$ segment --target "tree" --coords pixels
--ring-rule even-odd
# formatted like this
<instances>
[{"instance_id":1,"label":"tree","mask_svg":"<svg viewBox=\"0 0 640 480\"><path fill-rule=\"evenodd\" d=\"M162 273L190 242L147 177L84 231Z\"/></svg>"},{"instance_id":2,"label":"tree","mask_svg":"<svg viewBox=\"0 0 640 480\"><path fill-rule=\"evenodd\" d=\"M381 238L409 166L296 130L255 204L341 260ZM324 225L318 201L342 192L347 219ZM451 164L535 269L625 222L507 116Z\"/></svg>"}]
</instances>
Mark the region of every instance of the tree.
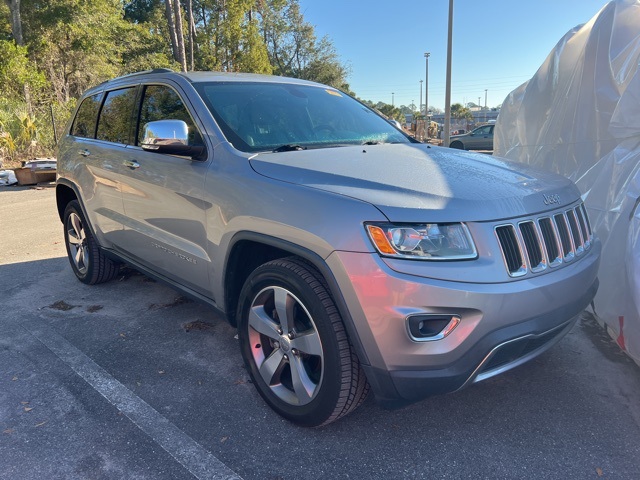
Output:
<instances>
[{"instance_id":1,"label":"tree","mask_svg":"<svg viewBox=\"0 0 640 480\"><path fill-rule=\"evenodd\" d=\"M5 0L5 2L9 8L11 17L11 22L12 34L15 41L18 46L24 46L24 42L22 30L22 22L20 8L20 0Z\"/></svg>"},{"instance_id":2,"label":"tree","mask_svg":"<svg viewBox=\"0 0 640 480\"><path fill-rule=\"evenodd\" d=\"M162 67L219 70L238 72L273 73L318 81L348 91L348 68L341 60L329 37L317 38L313 26L306 22L300 10L299 0L5 0L0 2L0 43L0 70L0 118L14 118L13 111L24 110L35 118L34 125L50 129L50 108L66 119L75 104L75 100L88 88L110 78L146 69Z\"/></svg>"},{"instance_id":3,"label":"tree","mask_svg":"<svg viewBox=\"0 0 640 480\"><path fill-rule=\"evenodd\" d=\"M451 114L452 118L459 120L473 120L473 115L470 110L466 107L459 103L451 105Z\"/></svg>"},{"instance_id":4,"label":"tree","mask_svg":"<svg viewBox=\"0 0 640 480\"><path fill-rule=\"evenodd\" d=\"M165 13L168 25L174 60L179 63L183 71L187 71L183 28L182 27L182 17L180 0L165 0Z\"/></svg>"},{"instance_id":5,"label":"tree","mask_svg":"<svg viewBox=\"0 0 640 480\"><path fill-rule=\"evenodd\" d=\"M0 40L0 89L3 97L12 98L20 98L24 91L25 85L30 85L34 92L41 92L47 85L45 77L37 68L35 64L29 60L26 47L17 45L11 41Z\"/></svg>"},{"instance_id":6,"label":"tree","mask_svg":"<svg viewBox=\"0 0 640 480\"><path fill-rule=\"evenodd\" d=\"M275 74L316 81L330 85L348 92L350 87L347 82L348 68L340 61L334 46L330 39L326 36L318 40L312 25L305 21L300 9L299 0L264 0L258 3L258 11L262 19L262 36L267 47L269 59Z\"/></svg>"}]
</instances>

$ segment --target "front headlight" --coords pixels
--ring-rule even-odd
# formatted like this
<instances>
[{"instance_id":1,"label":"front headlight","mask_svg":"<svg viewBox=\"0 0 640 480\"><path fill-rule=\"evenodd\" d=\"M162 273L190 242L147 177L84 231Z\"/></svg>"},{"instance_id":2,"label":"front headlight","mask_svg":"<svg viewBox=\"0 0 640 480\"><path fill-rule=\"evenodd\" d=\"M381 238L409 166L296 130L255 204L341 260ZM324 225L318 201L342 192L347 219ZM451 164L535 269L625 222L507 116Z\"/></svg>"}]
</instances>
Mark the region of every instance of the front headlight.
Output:
<instances>
[{"instance_id":1,"label":"front headlight","mask_svg":"<svg viewBox=\"0 0 640 480\"><path fill-rule=\"evenodd\" d=\"M419 224L405 225L383 224L377 223L365 225L370 238L376 248L382 255L400 258L427 260L454 260L473 259L477 258L477 252L469 231L465 224L461 223L441 224Z\"/></svg>"}]
</instances>

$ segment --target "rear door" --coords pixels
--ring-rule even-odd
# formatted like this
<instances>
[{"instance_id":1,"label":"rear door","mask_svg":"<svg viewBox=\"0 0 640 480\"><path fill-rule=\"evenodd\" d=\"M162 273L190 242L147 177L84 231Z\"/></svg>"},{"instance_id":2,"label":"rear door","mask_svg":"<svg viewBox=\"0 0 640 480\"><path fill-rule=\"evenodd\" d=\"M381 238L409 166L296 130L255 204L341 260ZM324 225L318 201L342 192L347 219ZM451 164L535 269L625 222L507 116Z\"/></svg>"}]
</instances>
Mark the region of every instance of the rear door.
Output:
<instances>
[{"instance_id":1,"label":"rear door","mask_svg":"<svg viewBox=\"0 0 640 480\"><path fill-rule=\"evenodd\" d=\"M203 201L203 191L210 160L194 160L187 157L162 154L143 150L140 146L145 124L151 121L164 120L184 120L189 127L190 142L203 143L202 127L196 123L195 116L179 87L168 84L141 85L139 116L137 120L133 145L126 149L124 161L128 171L121 188L124 205L125 217L123 221L125 240L120 246L129 257L169 279L177 282L210 297L209 279L208 275L210 260L207 251L207 237L205 227L205 213L209 205Z\"/></svg>"},{"instance_id":2,"label":"rear door","mask_svg":"<svg viewBox=\"0 0 640 480\"><path fill-rule=\"evenodd\" d=\"M120 189L123 170L121 158L131 137L132 115L137 95L137 86L131 86L108 91L85 98L79 108L70 132L71 136L75 137L71 145L71 151L63 154L71 158L75 155L74 164L78 166L74 174L82 191L82 197L89 219L101 245L108 247L120 241L124 208Z\"/></svg>"}]
</instances>

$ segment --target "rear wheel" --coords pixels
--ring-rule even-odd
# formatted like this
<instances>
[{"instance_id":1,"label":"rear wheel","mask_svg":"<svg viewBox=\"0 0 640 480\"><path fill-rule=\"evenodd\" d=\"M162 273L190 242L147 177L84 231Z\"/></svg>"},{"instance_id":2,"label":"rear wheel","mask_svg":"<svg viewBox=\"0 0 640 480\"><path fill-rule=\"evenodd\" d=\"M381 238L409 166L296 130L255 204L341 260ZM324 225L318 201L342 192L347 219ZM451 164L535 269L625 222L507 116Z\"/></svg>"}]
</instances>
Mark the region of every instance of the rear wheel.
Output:
<instances>
[{"instance_id":1,"label":"rear wheel","mask_svg":"<svg viewBox=\"0 0 640 480\"><path fill-rule=\"evenodd\" d=\"M364 373L346 335L343 323L321 275L312 267L300 259L293 257L269 262L256 269L247 279L240 297L238 323L241 351L248 370L258 391L271 408L287 419L302 426L318 426L330 423L352 411L364 401L369 389Z\"/></svg>"},{"instance_id":2,"label":"rear wheel","mask_svg":"<svg viewBox=\"0 0 640 480\"><path fill-rule=\"evenodd\" d=\"M66 207L63 218L64 224L64 236L66 249L71 266L77 278L85 284L96 284L108 281L114 278L118 272L118 265L103 254L89 228L78 201L73 199Z\"/></svg>"},{"instance_id":3,"label":"rear wheel","mask_svg":"<svg viewBox=\"0 0 640 480\"><path fill-rule=\"evenodd\" d=\"M459 141L455 141L450 144L450 148L459 149L464 149L463 143Z\"/></svg>"}]
</instances>

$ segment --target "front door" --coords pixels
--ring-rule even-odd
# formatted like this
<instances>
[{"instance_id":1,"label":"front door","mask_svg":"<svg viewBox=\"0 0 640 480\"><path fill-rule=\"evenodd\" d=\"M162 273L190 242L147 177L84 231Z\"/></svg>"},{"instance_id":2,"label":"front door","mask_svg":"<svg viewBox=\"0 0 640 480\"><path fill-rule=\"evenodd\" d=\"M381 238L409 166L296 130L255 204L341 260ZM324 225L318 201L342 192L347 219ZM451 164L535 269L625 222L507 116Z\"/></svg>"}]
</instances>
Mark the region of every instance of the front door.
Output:
<instances>
[{"instance_id":1,"label":"front door","mask_svg":"<svg viewBox=\"0 0 640 480\"><path fill-rule=\"evenodd\" d=\"M162 154L146 151L139 147L145 123L158 120L184 120L189 127L190 137L196 142L202 142L202 138L180 95L172 87L165 85L148 85L143 87L140 114L137 124L135 145L127 147L123 161L129 170L126 181L121 187L125 211L124 226L125 241L119 246L128 256L165 277L210 297L209 278L208 274L210 261L207 251L207 236L205 226L205 213L208 205L202 200L209 160L200 161L185 157Z\"/></svg>"}]
</instances>

